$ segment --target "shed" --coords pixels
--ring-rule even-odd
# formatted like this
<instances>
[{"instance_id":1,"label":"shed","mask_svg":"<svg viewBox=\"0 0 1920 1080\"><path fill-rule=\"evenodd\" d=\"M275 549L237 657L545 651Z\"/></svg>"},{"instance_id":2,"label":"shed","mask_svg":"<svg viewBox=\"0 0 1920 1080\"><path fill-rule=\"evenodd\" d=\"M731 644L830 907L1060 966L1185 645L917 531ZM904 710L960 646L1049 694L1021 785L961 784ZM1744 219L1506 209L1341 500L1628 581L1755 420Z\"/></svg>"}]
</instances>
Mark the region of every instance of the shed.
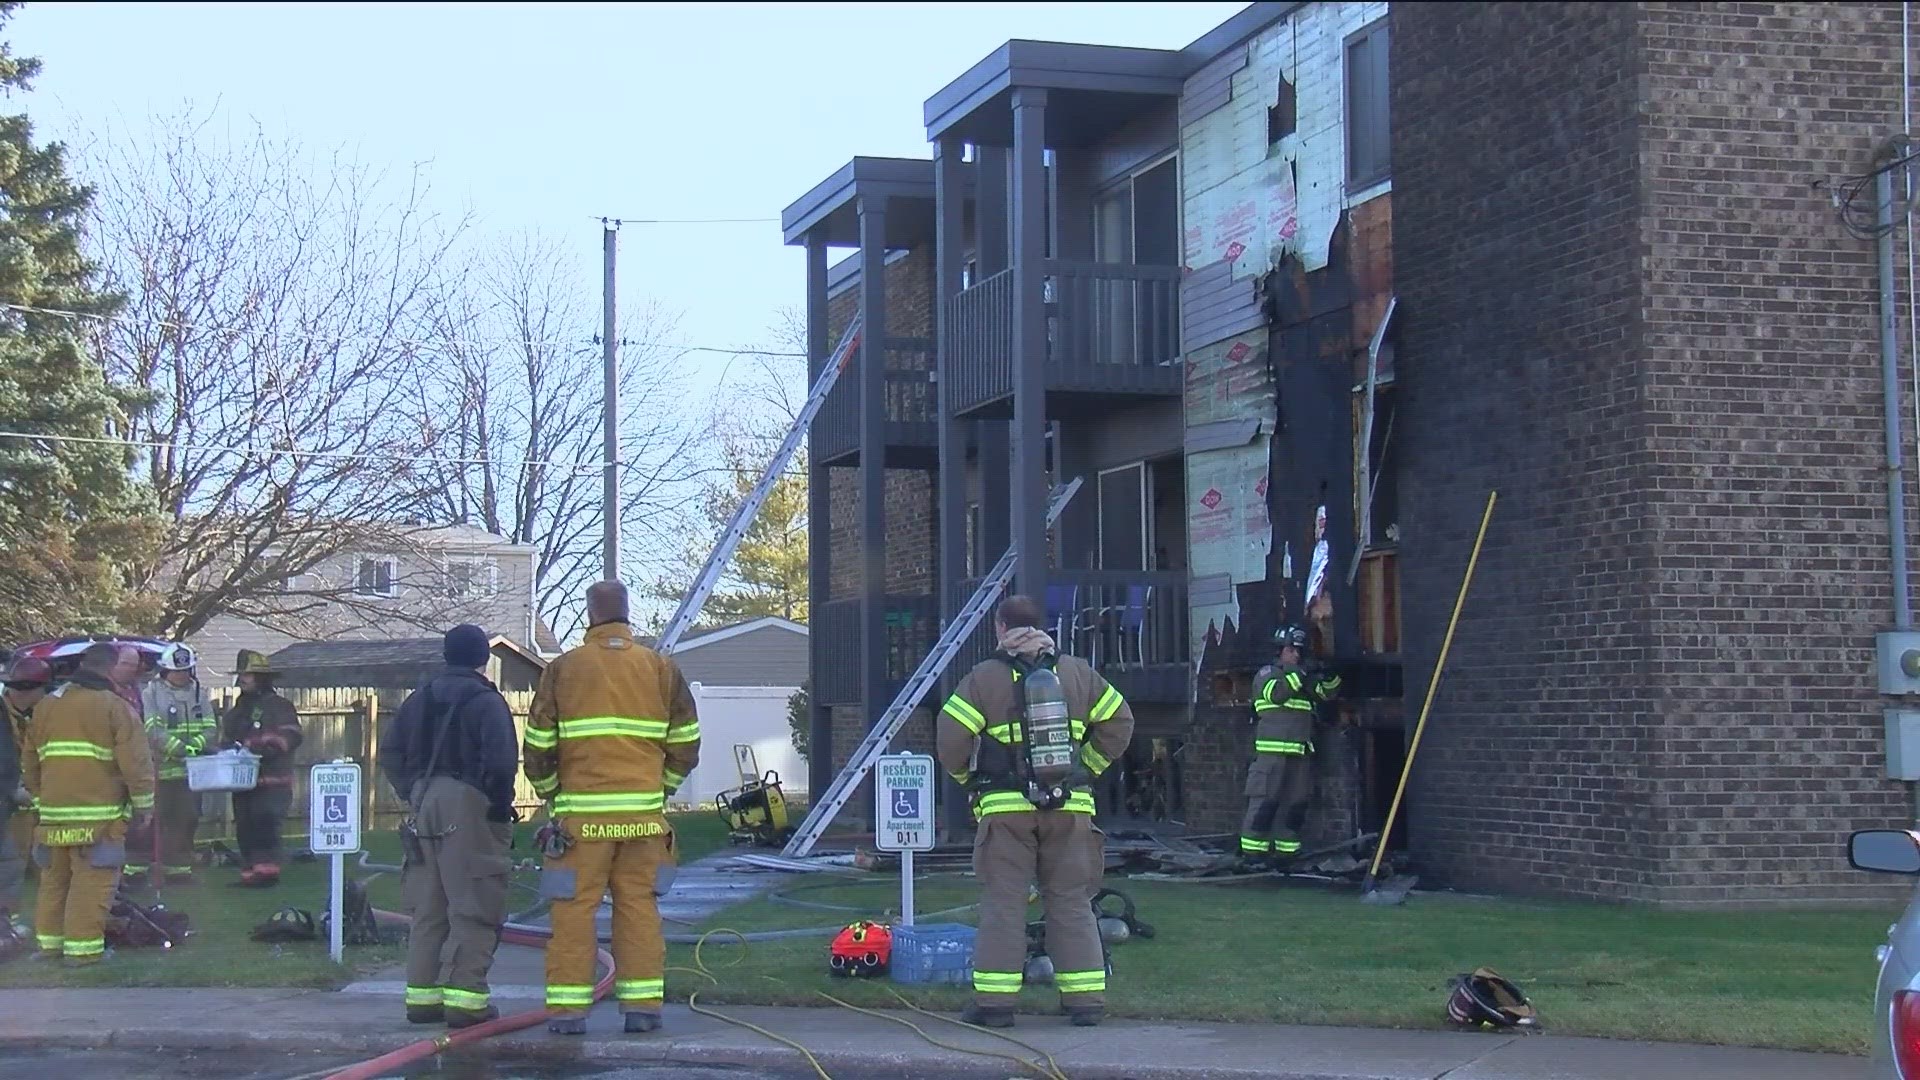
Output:
<instances>
[{"instance_id":1,"label":"shed","mask_svg":"<svg viewBox=\"0 0 1920 1080\"><path fill-rule=\"evenodd\" d=\"M800 687L807 679L809 666L808 627L770 615L708 630L689 632L679 642L672 657L688 681L713 686L742 687ZM652 645L652 638L640 638L642 644Z\"/></svg>"},{"instance_id":2,"label":"shed","mask_svg":"<svg viewBox=\"0 0 1920 1080\"><path fill-rule=\"evenodd\" d=\"M442 637L433 637L366 641L352 640L305 642L290 645L272 654L271 663L282 673L277 684L284 688L337 687L413 690L444 665ZM492 656L486 673L501 691L535 690L546 661L530 650L498 634L491 639Z\"/></svg>"}]
</instances>

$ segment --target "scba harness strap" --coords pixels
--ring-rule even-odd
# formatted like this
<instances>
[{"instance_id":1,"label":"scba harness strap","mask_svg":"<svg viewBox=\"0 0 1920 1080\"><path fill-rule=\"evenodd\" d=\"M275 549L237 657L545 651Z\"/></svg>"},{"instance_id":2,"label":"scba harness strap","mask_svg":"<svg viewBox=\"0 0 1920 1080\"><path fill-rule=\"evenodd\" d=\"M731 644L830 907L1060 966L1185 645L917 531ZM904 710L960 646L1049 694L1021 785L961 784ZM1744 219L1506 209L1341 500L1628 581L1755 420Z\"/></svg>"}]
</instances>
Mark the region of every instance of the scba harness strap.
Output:
<instances>
[{"instance_id":1,"label":"scba harness strap","mask_svg":"<svg viewBox=\"0 0 1920 1080\"><path fill-rule=\"evenodd\" d=\"M1058 656L1049 651L1030 659L1002 650L993 657L1009 666L1018 691L1019 719L1007 727L1005 740L994 739L1006 749L1001 764L1011 768L987 769L987 786L1004 788L1011 780L1030 805L1041 810L1058 809L1069 804L1075 787L1087 781L1080 764L1080 751L1086 735L1084 723L1076 730L1057 670Z\"/></svg>"}]
</instances>

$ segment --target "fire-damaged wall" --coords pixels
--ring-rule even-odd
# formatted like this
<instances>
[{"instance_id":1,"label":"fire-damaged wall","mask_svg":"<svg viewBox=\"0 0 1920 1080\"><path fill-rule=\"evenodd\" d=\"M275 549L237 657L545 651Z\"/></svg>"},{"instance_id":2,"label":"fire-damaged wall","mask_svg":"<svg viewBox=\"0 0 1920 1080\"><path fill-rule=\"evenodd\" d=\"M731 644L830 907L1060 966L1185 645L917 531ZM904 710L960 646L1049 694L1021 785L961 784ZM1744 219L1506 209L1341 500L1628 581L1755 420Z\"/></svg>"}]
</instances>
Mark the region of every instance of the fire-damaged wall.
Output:
<instances>
[{"instance_id":1,"label":"fire-damaged wall","mask_svg":"<svg viewBox=\"0 0 1920 1080\"><path fill-rule=\"evenodd\" d=\"M1191 620L1197 680L1186 784L1190 818L1217 826L1230 824L1242 807L1238 777L1251 749L1246 709L1251 672L1271 657L1271 634L1284 621L1311 627L1317 653L1341 665L1379 651L1381 634L1363 634L1357 583L1390 579L1358 572L1358 519L1355 442L1366 411L1354 388L1364 382L1366 346L1392 294L1386 181L1355 189L1348 184L1348 46L1355 36L1386 16L1386 3L1305 5L1201 69L1186 85L1180 110L1186 276L1182 288L1188 519L1192 581ZM1319 740L1317 808L1308 828L1320 837L1348 835L1367 815L1361 788L1370 748L1357 732L1328 730ZM1397 679L1355 679L1360 691L1398 694ZM1345 722L1366 714L1348 705L1339 710Z\"/></svg>"}]
</instances>

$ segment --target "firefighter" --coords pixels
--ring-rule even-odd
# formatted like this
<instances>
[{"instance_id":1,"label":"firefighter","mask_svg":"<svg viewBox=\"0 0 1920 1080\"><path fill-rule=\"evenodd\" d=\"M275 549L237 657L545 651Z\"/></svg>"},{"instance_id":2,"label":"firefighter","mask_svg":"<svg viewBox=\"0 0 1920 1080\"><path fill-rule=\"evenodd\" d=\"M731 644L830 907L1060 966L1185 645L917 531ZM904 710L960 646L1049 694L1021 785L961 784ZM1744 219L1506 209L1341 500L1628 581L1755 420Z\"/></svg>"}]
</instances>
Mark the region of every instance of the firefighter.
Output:
<instances>
[{"instance_id":1,"label":"firefighter","mask_svg":"<svg viewBox=\"0 0 1920 1080\"><path fill-rule=\"evenodd\" d=\"M262 758L255 789L232 794L232 808L243 870L236 887L263 888L275 886L279 881L282 826L292 802L293 753L303 742L303 730L293 705L274 690L275 671L265 656L253 650L239 650L236 681L242 692L225 714L222 729L222 742L239 744Z\"/></svg>"},{"instance_id":2,"label":"firefighter","mask_svg":"<svg viewBox=\"0 0 1920 1080\"><path fill-rule=\"evenodd\" d=\"M193 884L193 844L199 816L198 797L187 784L186 758L204 753L217 725L210 699L197 677L195 653L187 645L175 643L161 653L158 664L162 676L143 687L141 697L145 728L157 768L156 805L153 828L158 830L159 855L167 886ZM130 884L149 872L149 862L154 856L154 836L149 832L129 836L129 861L126 869Z\"/></svg>"},{"instance_id":3,"label":"firefighter","mask_svg":"<svg viewBox=\"0 0 1920 1080\"><path fill-rule=\"evenodd\" d=\"M52 669L44 660L25 657L13 660L6 675L4 691L0 691L0 708L7 730L0 738L0 931L19 943L30 938L24 919L26 862L35 824L31 798L24 785L20 768L22 744L26 736L26 725L34 707L43 700L52 678Z\"/></svg>"},{"instance_id":4,"label":"firefighter","mask_svg":"<svg viewBox=\"0 0 1920 1080\"><path fill-rule=\"evenodd\" d=\"M134 645L118 645L114 664L108 676L117 695L127 702L137 717L141 717L143 708L141 699L143 664L141 651Z\"/></svg>"},{"instance_id":5,"label":"firefighter","mask_svg":"<svg viewBox=\"0 0 1920 1080\"><path fill-rule=\"evenodd\" d=\"M1312 794L1312 742L1317 703L1330 700L1342 684L1339 676L1306 671L1301 665L1310 641L1306 629L1289 625L1274 632L1275 662L1256 675L1252 719L1255 725L1254 753L1244 788L1247 804L1240 835L1240 857L1245 864L1277 867L1297 855L1302 847L1300 835Z\"/></svg>"},{"instance_id":6,"label":"firefighter","mask_svg":"<svg viewBox=\"0 0 1920 1080\"><path fill-rule=\"evenodd\" d=\"M1104 870L1103 840L1093 823L1095 806L1090 784L1127 750L1134 720L1124 698L1083 659L1058 654L1055 642L1040 629L1044 613L1031 598L1016 595L1001 602L994 615L998 652L968 672L944 706L936 729L940 764L970 793L977 824L973 864L982 889L973 982L976 999L961 1016L965 1022L996 1028L1011 1027L1027 956L1026 913L1030 885L1037 880L1045 912L1047 950L1064 1007L1075 1026L1096 1026L1104 1014L1105 960L1091 902ZM1056 722L1070 751L1042 761ZM1058 687L1044 703L1042 687Z\"/></svg>"},{"instance_id":7,"label":"firefighter","mask_svg":"<svg viewBox=\"0 0 1920 1080\"><path fill-rule=\"evenodd\" d=\"M117 693L110 678L117 648L108 642L89 646L71 680L51 690L35 711L22 754L23 777L38 809L34 857L41 871L34 928L42 957L64 957L70 965L98 963L105 955L105 923L125 853L129 822L138 829L149 821L153 805L152 763L142 724Z\"/></svg>"},{"instance_id":8,"label":"firefighter","mask_svg":"<svg viewBox=\"0 0 1920 1080\"><path fill-rule=\"evenodd\" d=\"M583 1035L592 998L597 908L604 892L613 897L612 944L616 967L615 995L628 1033L655 1031L660 1027L665 953L654 889L658 875L671 856L671 833L664 816L665 803L698 763L700 729L690 686L672 660L636 642L628 622L628 592L618 581L601 581L585 595L590 623L583 644L556 659L544 672L531 707L524 740L525 772L536 793L547 801L550 829L541 882L543 895L552 902L552 936L545 961L550 1032Z\"/></svg>"},{"instance_id":9,"label":"firefighter","mask_svg":"<svg viewBox=\"0 0 1920 1080\"><path fill-rule=\"evenodd\" d=\"M412 813L400 828L404 856L403 889L412 919L405 995L406 1019L417 1024L444 1021L449 1028L465 1028L499 1016L489 999L488 975L506 912L515 777L519 766L514 722L506 700L483 674L491 655L489 638L478 626L460 625L445 634L442 653L447 667L406 699L382 737L378 756L389 783Z\"/></svg>"}]
</instances>

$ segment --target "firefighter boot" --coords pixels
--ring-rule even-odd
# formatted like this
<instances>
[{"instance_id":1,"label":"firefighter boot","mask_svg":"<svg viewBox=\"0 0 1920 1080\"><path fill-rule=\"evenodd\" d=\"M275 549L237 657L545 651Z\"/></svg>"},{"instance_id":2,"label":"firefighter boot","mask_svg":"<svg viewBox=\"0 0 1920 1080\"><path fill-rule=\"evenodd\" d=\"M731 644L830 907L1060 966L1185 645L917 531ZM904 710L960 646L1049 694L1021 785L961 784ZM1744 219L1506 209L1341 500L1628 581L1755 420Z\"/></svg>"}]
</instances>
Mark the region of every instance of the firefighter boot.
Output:
<instances>
[{"instance_id":1,"label":"firefighter boot","mask_svg":"<svg viewBox=\"0 0 1920 1080\"><path fill-rule=\"evenodd\" d=\"M406 1018L409 1023L416 1024L431 1024L440 1023L446 1020L444 1007L439 1004L408 1004L406 1008Z\"/></svg>"},{"instance_id":2,"label":"firefighter boot","mask_svg":"<svg viewBox=\"0 0 1920 1080\"><path fill-rule=\"evenodd\" d=\"M450 1029L457 1030L474 1026L497 1019L500 1015L498 1007L490 1004L479 1010L448 1007L444 1009L446 1026Z\"/></svg>"},{"instance_id":3,"label":"firefighter boot","mask_svg":"<svg viewBox=\"0 0 1920 1080\"><path fill-rule=\"evenodd\" d=\"M586 1031L586 1016L554 1016L548 1019L547 1028L550 1033L565 1035L584 1035Z\"/></svg>"},{"instance_id":4,"label":"firefighter boot","mask_svg":"<svg viewBox=\"0 0 1920 1080\"><path fill-rule=\"evenodd\" d=\"M976 1004L968 1004L959 1017L961 1023L987 1028L1010 1028L1014 1026L1014 1011L1010 1008L987 1008Z\"/></svg>"},{"instance_id":5,"label":"firefighter boot","mask_svg":"<svg viewBox=\"0 0 1920 1080\"><path fill-rule=\"evenodd\" d=\"M629 1034L642 1033L647 1033L659 1030L663 1024L661 1014L655 1012L641 1011L632 1011L624 1014L624 1031Z\"/></svg>"},{"instance_id":6,"label":"firefighter boot","mask_svg":"<svg viewBox=\"0 0 1920 1080\"><path fill-rule=\"evenodd\" d=\"M1104 1018L1104 1008L1100 1006L1092 1007L1069 1007L1065 1011L1072 1025L1078 1027L1091 1027L1098 1026Z\"/></svg>"}]
</instances>

